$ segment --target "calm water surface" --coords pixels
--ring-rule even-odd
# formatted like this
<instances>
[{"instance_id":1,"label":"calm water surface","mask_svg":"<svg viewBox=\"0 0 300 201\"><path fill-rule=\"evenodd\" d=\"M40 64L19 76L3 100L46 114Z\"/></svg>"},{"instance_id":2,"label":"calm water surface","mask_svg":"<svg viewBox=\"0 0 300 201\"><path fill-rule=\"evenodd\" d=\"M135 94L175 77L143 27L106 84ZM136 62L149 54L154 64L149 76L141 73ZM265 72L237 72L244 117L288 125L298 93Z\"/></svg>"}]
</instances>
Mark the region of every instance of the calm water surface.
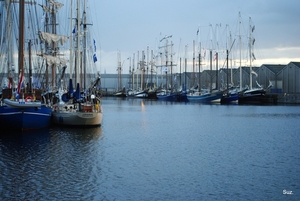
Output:
<instances>
[{"instance_id":1,"label":"calm water surface","mask_svg":"<svg viewBox=\"0 0 300 201\"><path fill-rule=\"evenodd\" d=\"M10 134L1 132L0 143L0 200L6 200L191 200L300 200L300 106L251 106L229 105L205 105L186 103L178 103L132 99L124 99L104 98L102 102L104 113L103 123L102 127L86 129L52 127L47 129L19 134Z\"/></svg>"}]
</instances>

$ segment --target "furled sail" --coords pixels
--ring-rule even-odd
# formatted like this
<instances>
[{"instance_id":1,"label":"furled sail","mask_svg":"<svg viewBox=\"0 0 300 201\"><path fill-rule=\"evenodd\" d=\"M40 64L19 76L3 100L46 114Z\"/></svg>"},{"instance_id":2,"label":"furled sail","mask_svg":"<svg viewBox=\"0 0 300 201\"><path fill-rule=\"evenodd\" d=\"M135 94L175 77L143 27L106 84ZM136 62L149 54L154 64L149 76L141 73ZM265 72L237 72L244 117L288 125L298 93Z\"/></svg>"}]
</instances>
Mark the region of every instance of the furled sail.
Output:
<instances>
[{"instance_id":1,"label":"furled sail","mask_svg":"<svg viewBox=\"0 0 300 201\"><path fill-rule=\"evenodd\" d=\"M52 42L56 42L54 43L60 42L61 46L62 45L67 42L68 38L67 36L63 36L55 34L53 34L45 32L39 31L39 36L41 40L47 42L49 45Z\"/></svg>"},{"instance_id":2,"label":"furled sail","mask_svg":"<svg viewBox=\"0 0 300 201\"><path fill-rule=\"evenodd\" d=\"M62 67L60 66L65 66L68 61L69 60L63 59L65 58L60 58L48 55L42 55L42 57L46 59L47 64L50 65L54 64L54 65L58 66Z\"/></svg>"},{"instance_id":3,"label":"furled sail","mask_svg":"<svg viewBox=\"0 0 300 201\"><path fill-rule=\"evenodd\" d=\"M63 5L64 7L64 4L57 2L53 0L48 0L48 2L49 2L53 5L58 9L60 9Z\"/></svg>"},{"instance_id":4,"label":"furled sail","mask_svg":"<svg viewBox=\"0 0 300 201\"><path fill-rule=\"evenodd\" d=\"M52 10L50 8L44 5L39 5L43 8L44 12L50 12Z\"/></svg>"},{"instance_id":5,"label":"furled sail","mask_svg":"<svg viewBox=\"0 0 300 201\"><path fill-rule=\"evenodd\" d=\"M51 12L52 8L51 10L51 6L54 6L56 10L60 9L63 5L64 7L64 4L57 2L53 0L49 0L47 1L51 4L50 7L44 6L46 5L42 5L38 4L43 8L44 12Z\"/></svg>"}]
</instances>

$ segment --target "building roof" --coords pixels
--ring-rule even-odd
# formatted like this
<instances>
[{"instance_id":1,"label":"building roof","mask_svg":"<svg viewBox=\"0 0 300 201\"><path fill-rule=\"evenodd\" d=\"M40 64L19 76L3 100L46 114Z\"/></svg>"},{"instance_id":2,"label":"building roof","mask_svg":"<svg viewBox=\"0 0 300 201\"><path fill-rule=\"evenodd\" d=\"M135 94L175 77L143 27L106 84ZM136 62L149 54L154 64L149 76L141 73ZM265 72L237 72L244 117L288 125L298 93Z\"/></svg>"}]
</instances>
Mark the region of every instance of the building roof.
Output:
<instances>
[{"instance_id":1,"label":"building roof","mask_svg":"<svg viewBox=\"0 0 300 201\"><path fill-rule=\"evenodd\" d=\"M276 75L277 74L287 65L275 65L263 64L265 65L261 65L264 66Z\"/></svg>"},{"instance_id":2,"label":"building roof","mask_svg":"<svg viewBox=\"0 0 300 201\"><path fill-rule=\"evenodd\" d=\"M300 62L289 62L292 63L300 68Z\"/></svg>"},{"instance_id":3,"label":"building roof","mask_svg":"<svg viewBox=\"0 0 300 201\"><path fill-rule=\"evenodd\" d=\"M215 76L217 72L216 70L205 70L201 73L205 73L211 76Z\"/></svg>"}]
</instances>

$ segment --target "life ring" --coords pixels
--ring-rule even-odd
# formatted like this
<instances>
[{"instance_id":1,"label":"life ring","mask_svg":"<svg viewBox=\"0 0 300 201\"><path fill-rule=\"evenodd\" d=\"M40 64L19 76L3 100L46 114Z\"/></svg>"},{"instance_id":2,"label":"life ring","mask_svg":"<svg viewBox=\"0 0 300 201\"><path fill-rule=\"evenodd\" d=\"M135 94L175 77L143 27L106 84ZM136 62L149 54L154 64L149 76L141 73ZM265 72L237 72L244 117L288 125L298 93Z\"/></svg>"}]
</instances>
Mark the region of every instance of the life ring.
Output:
<instances>
[{"instance_id":1,"label":"life ring","mask_svg":"<svg viewBox=\"0 0 300 201\"><path fill-rule=\"evenodd\" d=\"M25 103L26 101L27 103L29 98L31 102L33 99L31 96L27 96L25 99Z\"/></svg>"}]
</instances>

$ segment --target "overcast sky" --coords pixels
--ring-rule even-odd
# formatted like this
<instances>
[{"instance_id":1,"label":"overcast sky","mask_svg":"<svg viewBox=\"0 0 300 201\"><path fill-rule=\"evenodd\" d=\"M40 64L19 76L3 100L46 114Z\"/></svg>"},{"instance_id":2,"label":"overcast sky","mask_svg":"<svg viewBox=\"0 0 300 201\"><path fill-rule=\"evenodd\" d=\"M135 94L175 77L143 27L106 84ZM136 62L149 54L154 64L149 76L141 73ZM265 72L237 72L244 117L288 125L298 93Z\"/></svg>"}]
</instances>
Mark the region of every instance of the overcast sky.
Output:
<instances>
[{"instance_id":1,"label":"overcast sky","mask_svg":"<svg viewBox=\"0 0 300 201\"><path fill-rule=\"evenodd\" d=\"M173 35L168 40L173 42L174 62L178 62L179 57L185 58L185 46L188 45L188 61L192 63L193 39L197 44L201 42L202 52L210 48L206 42L213 38L215 44L218 42L219 46L220 55L224 57L224 50L226 47L226 38L229 38L229 30L231 30L233 39L236 39L234 49L238 48L239 18L239 11L241 14L241 34L245 44L249 33L249 17L251 17L255 29L253 33L255 40L254 50L256 58L254 65L259 66L262 64L287 64L291 61L300 61L300 0L290 0L286 1L278 0L174 0L101 0L88 0L88 11L92 18L93 24L93 34L97 42L97 47L98 63L101 73L115 73L117 66L117 52L121 52L121 60L124 61L123 69L123 73L128 73L129 62L128 57L133 57L133 52L137 57L137 51L147 50L147 46L155 52L158 52L158 47L163 45L159 41L165 36ZM211 37L210 30L215 35ZM200 33L196 33L200 27ZM242 46L245 50L247 45ZM217 49L215 45L214 52Z\"/></svg>"}]
</instances>

